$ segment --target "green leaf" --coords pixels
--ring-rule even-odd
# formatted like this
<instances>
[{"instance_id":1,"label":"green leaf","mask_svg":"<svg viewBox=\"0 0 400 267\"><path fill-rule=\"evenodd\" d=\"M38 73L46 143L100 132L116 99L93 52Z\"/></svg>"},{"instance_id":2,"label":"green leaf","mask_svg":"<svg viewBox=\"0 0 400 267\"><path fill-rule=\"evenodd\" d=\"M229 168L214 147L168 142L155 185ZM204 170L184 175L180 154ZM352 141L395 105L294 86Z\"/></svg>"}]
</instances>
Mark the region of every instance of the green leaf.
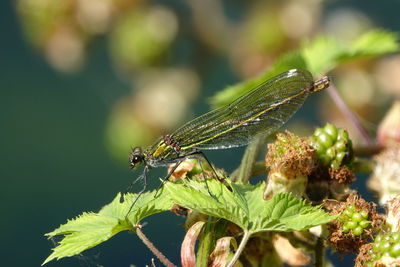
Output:
<instances>
[{"instance_id":1,"label":"green leaf","mask_svg":"<svg viewBox=\"0 0 400 267\"><path fill-rule=\"evenodd\" d=\"M58 246L53 249L53 253L44 261L42 265L54 259L58 259L71 256L76 255L87 249L95 246L107 240L120 231L128 229L118 224L118 219L108 217L104 217L94 213L84 213L73 220L69 220L66 224L62 225L54 231L45 235L52 237L59 235L64 235L64 238L59 242Z\"/></svg>"},{"instance_id":2,"label":"green leaf","mask_svg":"<svg viewBox=\"0 0 400 267\"><path fill-rule=\"evenodd\" d=\"M183 184L172 183L168 183L164 186L170 193L171 198L178 204L186 208L192 209L211 216L223 218L236 224L245 230L253 233L261 231L285 231L304 230L317 225L324 224L335 218L330 216L319 207L314 207L302 200L296 198L289 194L278 194L268 201L263 200L262 195L266 185L263 183L257 185L229 184L231 190L217 181L213 180L207 181L210 191L216 198L211 197L207 190L204 182L195 181L187 181Z\"/></svg>"},{"instance_id":3,"label":"green leaf","mask_svg":"<svg viewBox=\"0 0 400 267\"><path fill-rule=\"evenodd\" d=\"M301 50L309 71L315 74L324 74L332 70L341 64L357 59L375 57L399 51L399 45L398 43L399 35L388 31L374 29L365 33L352 42L348 43L340 42L336 39L325 36L318 37L312 41L304 44Z\"/></svg>"},{"instance_id":4,"label":"green leaf","mask_svg":"<svg viewBox=\"0 0 400 267\"><path fill-rule=\"evenodd\" d=\"M279 60L260 75L243 82L230 86L219 92L209 100L213 108L224 106L246 93L261 83L285 71L296 68L307 69L315 76L323 75L327 73L340 65L357 59L375 57L399 51L399 45L398 43L399 35L388 31L375 29L367 32L352 42L348 43L326 36L319 36L312 40L304 42L300 49L283 55Z\"/></svg>"},{"instance_id":5,"label":"green leaf","mask_svg":"<svg viewBox=\"0 0 400 267\"><path fill-rule=\"evenodd\" d=\"M263 208L265 213L271 214L270 219L279 221L282 225L280 231L301 231L319 225L327 223L336 218L335 216L330 216L326 213L318 206L313 206L304 200L300 200L289 194L280 193L274 196ZM255 227L258 231L269 231L266 229L261 229L264 227L261 225Z\"/></svg>"},{"instance_id":6,"label":"green leaf","mask_svg":"<svg viewBox=\"0 0 400 267\"><path fill-rule=\"evenodd\" d=\"M154 198L154 192L143 193L136 203L129 215L125 217L130 207L137 195L135 194L126 194L124 203L120 203L120 195L118 194L111 203L105 206L97 213L84 213L72 220L68 220L67 223L62 225L52 232L45 234L50 238L59 235L64 235L64 237L53 250L52 254L44 261L42 265L52 260L76 255L87 249L91 248L107 240L119 232L126 230L134 230L133 225L137 225L144 218L153 214L167 210L171 208L172 203L165 193L161 192L159 198Z\"/></svg>"},{"instance_id":7,"label":"green leaf","mask_svg":"<svg viewBox=\"0 0 400 267\"><path fill-rule=\"evenodd\" d=\"M164 187L169 193L172 200L177 204L187 208L192 209L211 216L224 218L235 223L243 228L247 228L248 218L247 220L248 213L248 209L242 195L238 194L233 194L228 190L226 186L221 183L214 180L208 180L207 183L211 192L216 198L211 197L204 182L193 180L183 180L182 183L176 183L170 182L165 184Z\"/></svg>"},{"instance_id":8,"label":"green leaf","mask_svg":"<svg viewBox=\"0 0 400 267\"><path fill-rule=\"evenodd\" d=\"M357 57L365 57L378 56L399 51L399 35L388 31L376 29L368 32L359 37L357 40L355 40L349 48L349 59Z\"/></svg>"},{"instance_id":9,"label":"green leaf","mask_svg":"<svg viewBox=\"0 0 400 267\"><path fill-rule=\"evenodd\" d=\"M162 189L158 192L146 192L142 194L135 204L127 217L128 221L133 225L137 225L144 218L154 214L168 210L172 207L173 203L171 201L167 192ZM124 202L120 203L119 193L117 196L112 202L101 209L98 214L109 217L113 217L118 219L122 221L125 221L128 212L133 202L138 195L129 193L124 195Z\"/></svg>"},{"instance_id":10,"label":"green leaf","mask_svg":"<svg viewBox=\"0 0 400 267\"><path fill-rule=\"evenodd\" d=\"M305 62L302 56L298 52L294 51L294 52L286 54L279 59L270 69L259 76L237 84L230 86L219 92L209 100L213 108L221 107L227 105L240 96L246 93L261 83L281 73L290 69L297 68L302 69L306 68Z\"/></svg>"},{"instance_id":11,"label":"green leaf","mask_svg":"<svg viewBox=\"0 0 400 267\"><path fill-rule=\"evenodd\" d=\"M320 36L309 42L306 42L301 50L301 53L307 63L307 68L311 73L316 74L322 74L326 73L331 70L337 66L337 59L343 54L345 50L345 46L341 43L334 39L324 36Z\"/></svg>"}]
</instances>

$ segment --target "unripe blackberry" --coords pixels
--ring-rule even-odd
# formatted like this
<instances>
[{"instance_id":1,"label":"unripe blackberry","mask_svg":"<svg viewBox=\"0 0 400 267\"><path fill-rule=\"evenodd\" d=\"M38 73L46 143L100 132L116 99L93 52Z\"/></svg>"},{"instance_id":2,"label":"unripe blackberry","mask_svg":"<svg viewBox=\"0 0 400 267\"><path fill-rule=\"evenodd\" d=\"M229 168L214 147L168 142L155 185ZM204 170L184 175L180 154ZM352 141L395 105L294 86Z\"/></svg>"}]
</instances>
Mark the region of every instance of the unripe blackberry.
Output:
<instances>
[{"instance_id":1,"label":"unripe blackberry","mask_svg":"<svg viewBox=\"0 0 400 267\"><path fill-rule=\"evenodd\" d=\"M381 234L377 236L372 244L372 248L368 251L368 255L371 260L363 263L367 266L376 266L377 263L384 264L386 267L388 263L391 267L390 263L397 262L400 260L400 232L392 232L394 233Z\"/></svg>"},{"instance_id":2,"label":"unripe blackberry","mask_svg":"<svg viewBox=\"0 0 400 267\"><path fill-rule=\"evenodd\" d=\"M365 229L369 228L371 224L368 220L368 212L364 210L359 209L354 205L348 205L342 212L339 218L339 220L342 224L342 229L343 233L347 233L350 232L355 236L360 236L364 233L364 229Z\"/></svg>"},{"instance_id":3,"label":"unripe blackberry","mask_svg":"<svg viewBox=\"0 0 400 267\"><path fill-rule=\"evenodd\" d=\"M312 137L313 146L316 150L317 156L322 164L322 165L330 167L336 169L342 166L347 165L352 162L353 156L352 147L352 143L346 130L338 128L332 124L328 124L321 128L316 129Z\"/></svg>"}]
</instances>

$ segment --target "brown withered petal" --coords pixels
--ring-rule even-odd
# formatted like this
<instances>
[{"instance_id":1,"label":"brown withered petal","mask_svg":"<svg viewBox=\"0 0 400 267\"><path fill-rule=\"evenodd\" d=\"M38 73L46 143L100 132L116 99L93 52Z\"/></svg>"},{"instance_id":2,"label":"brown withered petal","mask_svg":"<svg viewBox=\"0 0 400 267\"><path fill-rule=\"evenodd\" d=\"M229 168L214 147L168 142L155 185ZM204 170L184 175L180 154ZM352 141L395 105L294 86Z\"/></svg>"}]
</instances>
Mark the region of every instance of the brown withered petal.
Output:
<instances>
[{"instance_id":1,"label":"brown withered petal","mask_svg":"<svg viewBox=\"0 0 400 267\"><path fill-rule=\"evenodd\" d=\"M205 222L200 221L196 223L187 231L187 232L181 246L181 263L183 267L195 267L196 265L196 260L195 251L194 251L197 238L201 231L205 223Z\"/></svg>"},{"instance_id":2,"label":"brown withered petal","mask_svg":"<svg viewBox=\"0 0 400 267\"><path fill-rule=\"evenodd\" d=\"M348 167L344 166L337 168L329 168L328 172L331 179L335 180L340 184L348 184L352 183L355 179L355 175Z\"/></svg>"},{"instance_id":3,"label":"brown withered petal","mask_svg":"<svg viewBox=\"0 0 400 267\"><path fill-rule=\"evenodd\" d=\"M171 207L170 211L177 215L178 216L187 216L189 212L189 209L183 207L176 204L175 204Z\"/></svg>"},{"instance_id":4,"label":"brown withered petal","mask_svg":"<svg viewBox=\"0 0 400 267\"><path fill-rule=\"evenodd\" d=\"M186 178L187 173L191 171L195 167L196 163L194 161L190 161L186 160L180 164L171 175L171 176L174 180ZM176 164L171 164L168 169L168 173L170 173L174 167L175 165Z\"/></svg>"},{"instance_id":5,"label":"brown withered petal","mask_svg":"<svg viewBox=\"0 0 400 267\"><path fill-rule=\"evenodd\" d=\"M231 244L235 250L236 248L237 250L237 245L236 240L232 237L224 237L217 240L215 248L211 254L210 257L210 262L209 266L211 267L215 267L226 266L229 262L229 255L234 253L234 251L231 251ZM237 261L234 266L237 267L242 266L239 261Z\"/></svg>"},{"instance_id":6,"label":"brown withered petal","mask_svg":"<svg viewBox=\"0 0 400 267\"><path fill-rule=\"evenodd\" d=\"M310 264L310 257L305 252L300 249L293 247L289 241L285 238L277 234L274 238L273 241L274 247L282 261L287 264L291 266L302 266Z\"/></svg>"}]
</instances>

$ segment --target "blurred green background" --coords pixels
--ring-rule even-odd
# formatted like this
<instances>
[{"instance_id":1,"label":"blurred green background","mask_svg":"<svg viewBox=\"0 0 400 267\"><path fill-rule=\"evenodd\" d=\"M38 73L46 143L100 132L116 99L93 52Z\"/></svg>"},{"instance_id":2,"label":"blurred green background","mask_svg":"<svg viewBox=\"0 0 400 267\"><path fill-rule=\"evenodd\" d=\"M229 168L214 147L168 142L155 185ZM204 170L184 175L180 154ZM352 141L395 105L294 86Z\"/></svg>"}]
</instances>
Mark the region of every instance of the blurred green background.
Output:
<instances>
[{"instance_id":1,"label":"blurred green background","mask_svg":"<svg viewBox=\"0 0 400 267\"><path fill-rule=\"evenodd\" d=\"M126 160L131 146L151 144L157 137L172 130L183 122L208 110L207 100L217 91L231 84L256 75L266 68L283 53L295 48L305 40L324 33L348 41L374 26L397 31L400 27L398 16L400 1L316 1L308 0L276 1L252 1L178 0L156 1L131 0L20 0L11 2L1 0L0 7L1 46L0 105L1 129L0 133L2 193L1 202L4 207L1 223L3 231L1 242L1 266L39 266L50 253L52 243L42 235L84 211L95 211L112 200L116 193L125 189L139 172L131 173ZM377 122L387 108L391 96L400 97L400 57L396 55L374 60L344 66L331 75L349 104L364 121L373 137ZM133 234L124 233L78 257L52 262L46 266L122 266L150 264L152 255ZM162 251L178 264L183 220L172 214L159 214L151 217L143 230ZM324 94L312 97L290 123L290 127L306 133L323 120L351 129ZM239 164L243 149L206 152L212 162L231 172ZM152 189L159 185L157 180L166 170L154 170L150 175ZM351 264L351 258L341 264Z\"/></svg>"}]
</instances>

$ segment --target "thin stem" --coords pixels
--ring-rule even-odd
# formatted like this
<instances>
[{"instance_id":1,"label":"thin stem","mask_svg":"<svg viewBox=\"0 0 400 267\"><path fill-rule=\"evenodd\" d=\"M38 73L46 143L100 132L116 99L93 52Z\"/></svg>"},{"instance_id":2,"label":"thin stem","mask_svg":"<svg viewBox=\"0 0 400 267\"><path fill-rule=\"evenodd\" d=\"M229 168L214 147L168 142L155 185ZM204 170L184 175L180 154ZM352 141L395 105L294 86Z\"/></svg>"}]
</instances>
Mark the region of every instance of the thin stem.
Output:
<instances>
[{"instance_id":1,"label":"thin stem","mask_svg":"<svg viewBox=\"0 0 400 267\"><path fill-rule=\"evenodd\" d=\"M371 139L365 130L362 126L360 122L354 114L349 108L346 104L343 99L338 92L335 86L331 83L332 84L328 87L327 91L334 102L339 109L345 116L347 118L348 118L363 139L366 145L373 145L373 143Z\"/></svg>"},{"instance_id":2,"label":"thin stem","mask_svg":"<svg viewBox=\"0 0 400 267\"><path fill-rule=\"evenodd\" d=\"M239 168L234 171L231 175L232 182L233 181L240 181L244 183L248 183L249 178L252 176L253 169L262 146L265 142L265 137L259 136L258 136L248 145L246 149L240 165ZM265 170L265 163L264 165L264 172Z\"/></svg>"},{"instance_id":3,"label":"thin stem","mask_svg":"<svg viewBox=\"0 0 400 267\"><path fill-rule=\"evenodd\" d=\"M324 242L322 238L318 238L315 247L315 267L323 267L324 265L325 249Z\"/></svg>"},{"instance_id":4,"label":"thin stem","mask_svg":"<svg viewBox=\"0 0 400 267\"><path fill-rule=\"evenodd\" d=\"M136 230L137 235L142 241L150 250L165 266L170 267L176 267L176 265L175 265L166 258L153 244L144 234L141 230L141 229L139 226Z\"/></svg>"},{"instance_id":5,"label":"thin stem","mask_svg":"<svg viewBox=\"0 0 400 267\"><path fill-rule=\"evenodd\" d=\"M228 267L232 267L236 262L239 258L245 247L251 235L251 233L245 229L243 237L238 248L235 253L234 256L231 261L227 266Z\"/></svg>"}]
</instances>

